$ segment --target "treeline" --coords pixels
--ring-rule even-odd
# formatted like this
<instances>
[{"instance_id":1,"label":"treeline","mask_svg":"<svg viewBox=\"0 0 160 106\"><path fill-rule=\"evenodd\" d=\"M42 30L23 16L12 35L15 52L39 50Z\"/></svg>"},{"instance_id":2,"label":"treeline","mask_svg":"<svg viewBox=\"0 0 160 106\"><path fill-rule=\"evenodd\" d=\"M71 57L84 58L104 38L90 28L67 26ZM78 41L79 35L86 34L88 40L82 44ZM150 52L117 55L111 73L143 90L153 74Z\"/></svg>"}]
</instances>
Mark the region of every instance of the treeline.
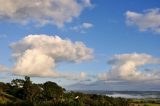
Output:
<instances>
[{"instance_id":1,"label":"treeline","mask_svg":"<svg viewBox=\"0 0 160 106\"><path fill-rule=\"evenodd\" d=\"M87 94L76 92L66 92L66 90L54 82L48 81L42 84L36 84L31 82L30 77L28 77L26 76L24 80L22 79L15 79L10 82L11 83L6 83L0 82L0 105L3 106L129 106L129 102L127 99L119 98L113 98L105 96L93 94Z\"/></svg>"}]
</instances>

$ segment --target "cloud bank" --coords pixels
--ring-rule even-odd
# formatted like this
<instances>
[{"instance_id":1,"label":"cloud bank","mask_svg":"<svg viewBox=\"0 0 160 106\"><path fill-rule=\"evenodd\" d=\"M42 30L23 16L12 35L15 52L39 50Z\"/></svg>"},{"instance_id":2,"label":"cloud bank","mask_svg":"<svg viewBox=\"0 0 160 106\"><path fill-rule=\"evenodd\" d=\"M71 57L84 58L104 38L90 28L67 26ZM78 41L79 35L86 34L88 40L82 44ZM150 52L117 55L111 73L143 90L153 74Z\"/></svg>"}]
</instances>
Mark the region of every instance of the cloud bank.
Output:
<instances>
[{"instance_id":1,"label":"cloud bank","mask_svg":"<svg viewBox=\"0 0 160 106\"><path fill-rule=\"evenodd\" d=\"M143 66L148 65L160 65L160 60L159 58L155 58L150 55L146 54L140 54L134 53L132 54L122 54L113 56L113 58L108 61L108 65L109 64L111 65L111 69L105 73L102 73L98 75L98 79L101 80L119 80L134 81L138 81L155 80L159 80L160 70L154 69L143 69Z\"/></svg>"},{"instance_id":2,"label":"cloud bank","mask_svg":"<svg viewBox=\"0 0 160 106\"><path fill-rule=\"evenodd\" d=\"M146 12L140 13L129 11L126 12L126 21L128 25L133 26L139 26L137 27L141 30L139 31L147 31L147 30L160 34L160 9L158 8L154 8L156 9L151 9L144 11Z\"/></svg>"},{"instance_id":3,"label":"cloud bank","mask_svg":"<svg viewBox=\"0 0 160 106\"><path fill-rule=\"evenodd\" d=\"M29 0L25 1L21 0L0 0L0 20L5 20L11 22L15 22L23 24L28 24L26 23L32 22L36 23L40 25L51 24L53 24L59 27L61 27L67 22L71 22L74 17L78 17L82 11L83 10L87 7L90 7L91 5L91 1L89 0L79 0L81 1L75 0Z\"/></svg>"},{"instance_id":4,"label":"cloud bank","mask_svg":"<svg viewBox=\"0 0 160 106\"><path fill-rule=\"evenodd\" d=\"M93 77L94 79L87 80L90 82L86 83L85 81L78 82L69 86L65 87L69 90L100 90L123 91L128 90L132 91L137 90L147 91L154 90L159 90L160 88L159 84L160 82L160 77L159 79L160 73L160 58L154 57L148 54L142 53L141 54L137 53L132 53L128 54L121 54L115 55L110 59L109 59L108 63L111 67L110 69L103 73L100 73Z\"/></svg>"},{"instance_id":5,"label":"cloud bank","mask_svg":"<svg viewBox=\"0 0 160 106\"><path fill-rule=\"evenodd\" d=\"M57 71L56 68L57 64L63 62L69 62L78 63L84 61L89 60L93 58L92 54L93 50L89 48L88 48L81 42L73 42L68 39L62 39L58 36L38 35L29 35L19 41L12 43L10 46L12 50L12 55L16 63L13 70L13 73L19 75L35 76L44 77L62 78L71 79L77 79L84 78L86 75L86 73L82 72L77 75L77 74L62 73Z\"/></svg>"}]
</instances>

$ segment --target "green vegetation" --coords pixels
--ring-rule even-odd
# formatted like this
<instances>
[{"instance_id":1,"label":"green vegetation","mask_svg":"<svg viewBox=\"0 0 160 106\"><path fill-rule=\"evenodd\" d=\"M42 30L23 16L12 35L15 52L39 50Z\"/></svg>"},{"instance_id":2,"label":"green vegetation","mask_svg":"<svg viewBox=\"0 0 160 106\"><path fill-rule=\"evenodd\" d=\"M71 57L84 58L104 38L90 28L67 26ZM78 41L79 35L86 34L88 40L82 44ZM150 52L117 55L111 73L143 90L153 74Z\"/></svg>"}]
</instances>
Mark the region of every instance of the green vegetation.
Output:
<instances>
[{"instance_id":1,"label":"green vegetation","mask_svg":"<svg viewBox=\"0 0 160 106\"><path fill-rule=\"evenodd\" d=\"M134 103L130 104L130 106L160 106L160 104L150 103Z\"/></svg>"},{"instance_id":2,"label":"green vegetation","mask_svg":"<svg viewBox=\"0 0 160 106\"><path fill-rule=\"evenodd\" d=\"M26 76L24 80L22 79L15 79L10 82L11 83L6 83L0 82L0 106L160 106L160 105L152 101L153 102L148 102L140 100L135 100L120 98L114 98L101 95L92 94L88 94L77 92L69 92L65 91L65 89L58 85L54 82L48 81L42 84L36 84L31 82L30 77L28 77Z\"/></svg>"},{"instance_id":3,"label":"green vegetation","mask_svg":"<svg viewBox=\"0 0 160 106\"><path fill-rule=\"evenodd\" d=\"M26 76L24 80L22 79L15 79L10 82L11 83L6 83L0 82L0 106L129 106L129 104L128 100L121 98L113 98L105 96L98 95L92 94L87 94L76 92L66 92L64 88L61 87L55 83L50 81L48 81L42 84L36 84L31 82L30 77L28 77Z\"/></svg>"},{"instance_id":4,"label":"green vegetation","mask_svg":"<svg viewBox=\"0 0 160 106\"><path fill-rule=\"evenodd\" d=\"M158 99L154 98L156 99L150 98L148 99L134 99L130 100L130 106L160 106L160 99L156 98Z\"/></svg>"}]
</instances>

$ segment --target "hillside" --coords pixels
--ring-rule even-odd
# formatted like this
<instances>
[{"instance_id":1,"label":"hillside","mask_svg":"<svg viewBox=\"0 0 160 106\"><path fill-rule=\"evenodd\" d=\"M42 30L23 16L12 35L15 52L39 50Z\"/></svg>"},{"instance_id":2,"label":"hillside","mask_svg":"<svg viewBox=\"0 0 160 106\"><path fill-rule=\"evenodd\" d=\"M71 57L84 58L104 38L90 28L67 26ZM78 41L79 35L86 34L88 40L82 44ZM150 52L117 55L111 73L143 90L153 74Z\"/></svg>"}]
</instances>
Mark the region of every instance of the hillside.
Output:
<instances>
[{"instance_id":1,"label":"hillside","mask_svg":"<svg viewBox=\"0 0 160 106\"><path fill-rule=\"evenodd\" d=\"M1 82L0 85L1 92L0 95L0 105L3 106L129 106L129 102L127 99L119 98L113 98L101 95L91 94L87 94L79 92L66 92L65 89L58 85L54 82L48 81L42 84L36 84L31 82L30 77L25 77L25 80L21 79L14 79L9 83L5 83Z\"/></svg>"},{"instance_id":2,"label":"hillside","mask_svg":"<svg viewBox=\"0 0 160 106\"><path fill-rule=\"evenodd\" d=\"M0 82L0 106L159 106L159 99L154 100L140 99L133 99L117 98L109 97L105 95L99 95L95 93L84 93L80 92L66 91L65 89L58 85L54 82L48 81L44 83L40 84L38 84L32 83L29 76L28 78L26 75L25 80L21 79L13 79L10 83L6 83Z\"/></svg>"}]
</instances>

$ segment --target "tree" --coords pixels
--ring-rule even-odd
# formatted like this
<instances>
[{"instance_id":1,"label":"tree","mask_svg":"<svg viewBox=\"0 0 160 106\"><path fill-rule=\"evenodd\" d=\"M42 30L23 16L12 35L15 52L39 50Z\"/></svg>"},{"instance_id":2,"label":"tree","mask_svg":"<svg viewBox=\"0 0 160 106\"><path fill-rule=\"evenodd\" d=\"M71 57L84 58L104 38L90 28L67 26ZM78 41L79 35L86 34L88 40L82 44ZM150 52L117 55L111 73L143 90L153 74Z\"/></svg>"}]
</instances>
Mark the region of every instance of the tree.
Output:
<instances>
[{"instance_id":1,"label":"tree","mask_svg":"<svg viewBox=\"0 0 160 106\"><path fill-rule=\"evenodd\" d=\"M30 91L31 92L30 99L31 101L36 102L40 100L40 98L44 98L42 96L42 90L39 84L32 84Z\"/></svg>"},{"instance_id":2,"label":"tree","mask_svg":"<svg viewBox=\"0 0 160 106\"><path fill-rule=\"evenodd\" d=\"M32 101L31 95L32 95L31 89L32 87L32 82L30 81L30 77L26 76L25 75L25 79L23 87L24 90L24 94L25 98L24 99L28 101Z\"/></svg>"},{"instance_id":3,"label":"tree","mask_svg":"<svg viewBox=\"0 0 160 106\"><path fill-rule=\"evenodd\" d=\"M48 81L49 82L45 82L43 85L43 93L44 95L47 100L51 100L51 99L55 98L55 99L60 97L61 95L62 97L63 92L63 88L59 86L55 83L54 82Z\"/></svg>"},{"instance_id":4,"label":"tree","mask_svg":"<svg viewBox=\"0 0 160 106\"><path fill-rule=\"evenodd\" d=\"M5 84L5 92L7 92L7 93L12 95L18 98L24 98L24 92L23 88L24 80L20 79L14 79L10 82L12 83L9 83Z\"/></svg>"},{"instance_id":5,"label":"tree","mask_svg":"<svg viewBox=\"0 0 160 106\"><path fill-rule=\"evenodd\" d=\"M15 79L11 81L11 84L13 87L22 88L24 84L24 80L20 79Z\"/></svg>"},{"instance_id":6,"label":"tree","mask_svg":"<svg viewBox=\"0 0 160 106\"><path fill-rule=\"evenodd\" d=\"M1 93L4 89L5 85L3 82L0 82L0 91Z\"/></svg>"}]
</instances>

